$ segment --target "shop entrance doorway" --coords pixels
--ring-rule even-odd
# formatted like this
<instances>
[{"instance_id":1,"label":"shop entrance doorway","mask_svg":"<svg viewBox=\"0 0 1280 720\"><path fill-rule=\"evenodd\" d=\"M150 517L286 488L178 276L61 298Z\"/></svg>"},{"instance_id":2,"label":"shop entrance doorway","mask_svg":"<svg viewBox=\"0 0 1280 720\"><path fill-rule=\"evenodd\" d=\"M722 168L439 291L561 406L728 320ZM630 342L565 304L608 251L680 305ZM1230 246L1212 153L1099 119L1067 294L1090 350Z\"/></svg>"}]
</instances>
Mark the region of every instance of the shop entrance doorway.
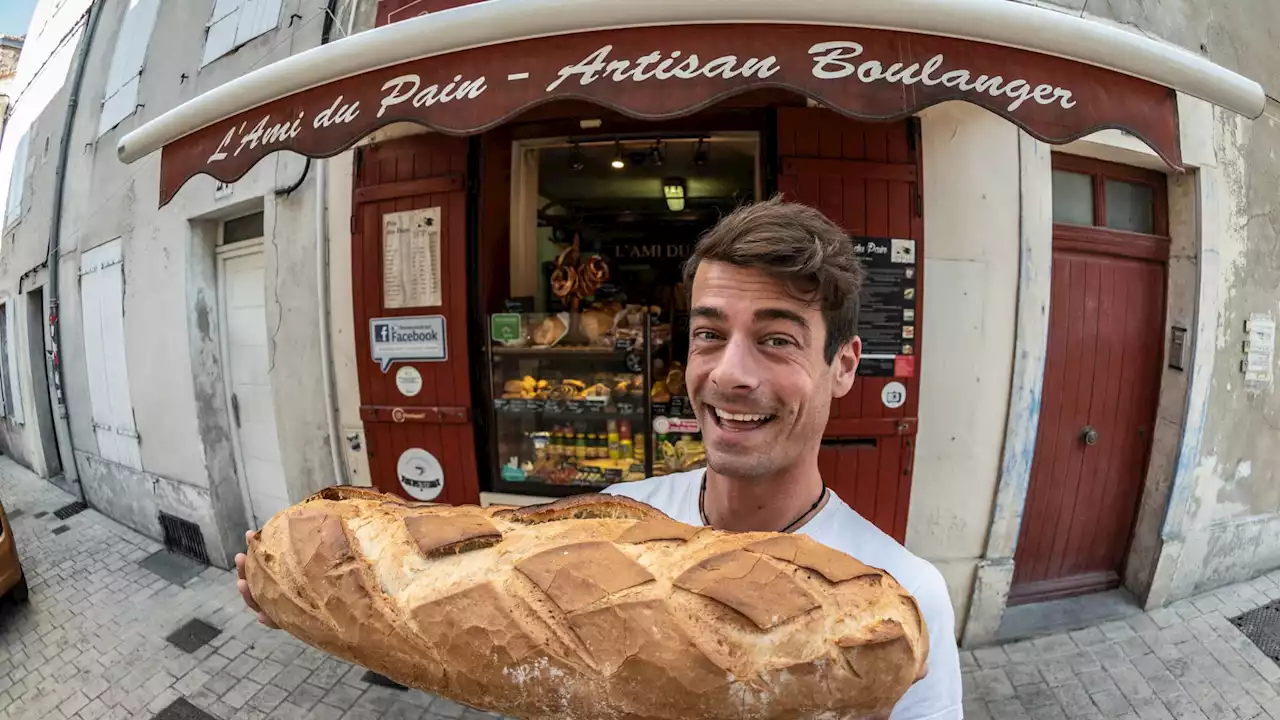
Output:
<instances>
[{"instance_id":1,"label":"shop entrance doorway","mask_svg":"<svg viewBox=\"0 0 1280 720\"><path fill-rule=\"evenodd\" d=\"M859 123L822 108L782 108L778 118L779 190L788 198L814 206L844 228L863 251L869 279L861 303L859 327L864 356L852 391L833 405L818 462L825 482L860 514L900 542L905 540L918 418L923 235L918 127L913 120L893 123Z\"/></svg>"},{"instance_id":2,"label":"shop entrance doorway","mask_svg":"<svg viewBox=\"0 0 1280 720\"><path fill-rule=\"evenodd\" d=\"M1165 176L1156 173L1065 155L1054 156L1054 226L1049 333L1041 410L1030 482L1016 552L1010 605L1110 590L1120 585L1150 454L1162 366L1168 241Z\"/></svg>"},{"instance_id":3,"label":"shop entrance doorway","mask_svg":"<svg viewBox=\"0 0 1280 720\"><path fill-rule=\"evenodd\" d=\"M467 140L432 134L412 136L357 150L354 186L352 229L353 297L360 397L372 483L376 489L413 499L453 504L479 503L472 411L467 314Z\"/></svg>"}]
</instances>

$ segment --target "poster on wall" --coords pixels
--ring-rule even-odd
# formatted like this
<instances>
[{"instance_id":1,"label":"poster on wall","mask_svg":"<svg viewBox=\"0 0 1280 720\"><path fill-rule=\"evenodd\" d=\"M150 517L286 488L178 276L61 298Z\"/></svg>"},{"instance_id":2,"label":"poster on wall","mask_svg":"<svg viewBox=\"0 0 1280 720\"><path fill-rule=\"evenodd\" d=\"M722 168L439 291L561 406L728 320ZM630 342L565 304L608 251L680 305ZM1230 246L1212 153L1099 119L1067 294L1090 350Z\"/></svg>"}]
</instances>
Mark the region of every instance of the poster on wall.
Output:
<instances>
[{"instance_id":1,"label":"poster on wall","mask_svg":"<svg viewBox=\"0 0 1280 720\"><path fill-rule=\"evenodd\" d=\"M432 207L424 209L383 214L382 239L383 277L383 306L387 309L442 306L440 231L441 207Z\"/></svg>"},{"instance_id":2,"label":"poster on wall","mask_svg":"<svg viewBox=\"0 0 1280 720\"><path fill-rule=\"evenodd\" d=\"M866 271L859 315L858 333L862 342L862 358L858 371L859 376L882 377L912 377L915 373L915 356L918 331L916 241L910 239L854 237L855 249Z\"/></svg>"}]
</instances>

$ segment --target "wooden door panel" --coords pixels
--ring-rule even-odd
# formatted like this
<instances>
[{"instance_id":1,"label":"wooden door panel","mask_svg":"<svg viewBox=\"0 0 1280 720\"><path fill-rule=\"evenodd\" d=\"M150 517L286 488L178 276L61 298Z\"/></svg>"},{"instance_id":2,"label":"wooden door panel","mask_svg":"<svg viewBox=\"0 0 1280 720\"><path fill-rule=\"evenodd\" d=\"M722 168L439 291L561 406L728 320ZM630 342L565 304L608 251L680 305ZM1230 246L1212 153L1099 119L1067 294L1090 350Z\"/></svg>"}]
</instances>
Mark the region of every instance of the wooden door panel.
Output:
<instances>
[{"instance_id":1,"label":"wooden door panel","mask_svg":"<svg viewBox=\"0 0 1280 720\"><path fill-rule=\"evenodd\" d=\"M922 316L923 223L916 204L920 173L913 140L914 126L909 123L860 123L823 109L782 108L778 114L779 190L784 196L815 207L853 236L910 238L916 240L917 274L916 324L919 328ZM900 542L905 539L918 408L919 375L918 370L909 377L894 378L859 376L849 394L833 403L818 462L825 482L858 512ZM883 387L894 380L907 386L907 402L899 408L886 408L882 399Z\"/></svg>"},{"instance_id":2,"label":"wooden door panel","mask_svg":"<svg viewBox=\"0 0 1280 720\"><path fill-rule=\"evenodd\" d=\"M437 501L455 504L479 502L474 430L471 417L470 356L468 337L466 140L438 135L412 136L362 150L358 157L354 192L353 279L361 404L373 483L380 490L406 495L397 477L397 464L403 451L420 447L436 457L444 475L444 487ZM383 307L382 246L382 219L385 214L440 207L440 262L443 298L441 306L391 309ZM445 317L446 362L396 362L385 372L372 360L369 333L370 318L435 315ZM396 388L396 371L405 366L416 368L422 377L421 391L408 398Z\"/></svg>"},{"instance_id":3,"label":"wooden door panel","mask_svg":"<svg viewBox=\"0 0 1280 720\"><path fill-rule=\"evenodd\" d=\"M828 486L858 513L901 543L905 541L909 502L910 458L914 449L914 438L910 436L887 436L876 438L866 438L853 441L824 441L819 453L819 469Z\"/></svg>"},{"instance_id":4,"label":"wooden door panel","mask_svg":"<svg viewBox=\"0 0 1280 720\"><path fill-rule=\"evenodd\" d=\"M1118 585L1147 466L1161 371L1165 267L1159 263L1125 257L1056 250L1053 257L1049 339L1036 450L1015 562L1012 603L1049 599ZM1097 444L1087 444L1082 433L1087 426L1097 432Z\"/></svg>"}]
</instances>

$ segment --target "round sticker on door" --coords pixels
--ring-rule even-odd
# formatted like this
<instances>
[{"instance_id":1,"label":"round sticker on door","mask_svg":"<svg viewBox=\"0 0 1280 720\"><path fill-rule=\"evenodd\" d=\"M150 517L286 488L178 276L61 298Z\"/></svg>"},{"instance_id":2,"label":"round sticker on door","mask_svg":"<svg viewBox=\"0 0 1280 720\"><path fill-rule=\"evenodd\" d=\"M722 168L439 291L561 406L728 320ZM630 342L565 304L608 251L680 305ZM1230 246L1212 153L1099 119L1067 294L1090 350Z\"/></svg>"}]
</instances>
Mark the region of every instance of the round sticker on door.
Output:
<instances>
[{"instance_id":1,"label":"round sticker on door","mask_svg":"<svg viewBox=\"0 0 1280 720\"><path fill-rule=\"evenodd\" d=\"M408 495L419 501L434 501L443 491L443 472L439 461L429 452L420 448L410 448L402 453L397 464L397 471L400 483Z\"/></svg>"},{"instance_id":2,"label":"round sticker on door","mask_svg":"<svg viewBox=\"0 0 1280 720\"><path fill-rule=\"evenodd\" d=\"M397 388L401 394L410 397L416 396L421 391L423 382L421 374L416 367L406 366L401 368L397 371L395 379Z\"/></svg>"},{"instance_id":3,"label":"round sticker on door","mask_svg":"<svg viewBox=\"0 0 1280 720\"><path fill-rule=\"evenodd\" d=\"M884 406L891 409L895 409L905 405L907 393L905 386L899 382L891 382L884 387L881 395Z\"/></svg>"}]
</instances>

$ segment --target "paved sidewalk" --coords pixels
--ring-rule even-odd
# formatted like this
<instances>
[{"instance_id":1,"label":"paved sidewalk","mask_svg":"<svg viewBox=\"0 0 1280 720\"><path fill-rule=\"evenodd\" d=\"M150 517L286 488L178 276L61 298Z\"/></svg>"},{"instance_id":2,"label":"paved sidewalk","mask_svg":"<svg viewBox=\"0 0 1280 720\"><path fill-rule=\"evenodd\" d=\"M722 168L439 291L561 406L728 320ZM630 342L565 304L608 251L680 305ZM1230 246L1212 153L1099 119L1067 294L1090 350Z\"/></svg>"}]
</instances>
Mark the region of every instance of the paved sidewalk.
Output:
<instances>
[{"instance_id":1,"label":"paved sidewalk","mask_svg":"<svg viewBox=\"0 0 1280 720\"><path fill-rule=\"evenodd\" d=\"M262 628L244 608L234 586L234 572L210 568L178 586L138 565L162 546L89 509L62 521L50 514L73 498L0 456L0 498L9 511L32 589L27 606L0 605L0 719L149 718L180 697L219 718L266 718L468 720L493 717L417 691L401 691L365 683L364 670L307 647L282 632ZM1226 619L1280 597L1279 572L1145 614L1079 631L962 653L967 720L1102 718L1110 720L1280 718L1280 666L1265 656ZM221 630L208 644L189 655L164 640L174 629L196 617Z\"/></svg>"},{"instance_id":2,"label":"paved sidewalk","mask_svg":"<svg viewBox=\"0 0 1280 720\"><path fill-rule=\"evenodd\" d=\"M210 567L179 587L138 565L162 546L90 509L61 521L51 513L75 499L5 458L0 456L0 497L9 513L31 589L28 605L0 604L0 717L39 720L150 718L180 697L219 718L440 720L446 718L478 719L495 717L419 692L371 685L362 679L365 671L258 624L236 593L234 572ZM222 630L207 644L190 655L164 640L177 627L196 617Z\"/></svg>"},{"instance_id":3,"label":"paved sidewalk","mask_svg":"<svg viewBox=\"0 0 1280 720\"><path fill-rule=\"evenodd\" d=\"M1258 718L1280 720L1280 668L1227 620L1280 597L1280 571L1144 614L1082 630L962 653L966 720L1041 718L1103 718L1120 720Z\"/></svg>"}]
</instances>

